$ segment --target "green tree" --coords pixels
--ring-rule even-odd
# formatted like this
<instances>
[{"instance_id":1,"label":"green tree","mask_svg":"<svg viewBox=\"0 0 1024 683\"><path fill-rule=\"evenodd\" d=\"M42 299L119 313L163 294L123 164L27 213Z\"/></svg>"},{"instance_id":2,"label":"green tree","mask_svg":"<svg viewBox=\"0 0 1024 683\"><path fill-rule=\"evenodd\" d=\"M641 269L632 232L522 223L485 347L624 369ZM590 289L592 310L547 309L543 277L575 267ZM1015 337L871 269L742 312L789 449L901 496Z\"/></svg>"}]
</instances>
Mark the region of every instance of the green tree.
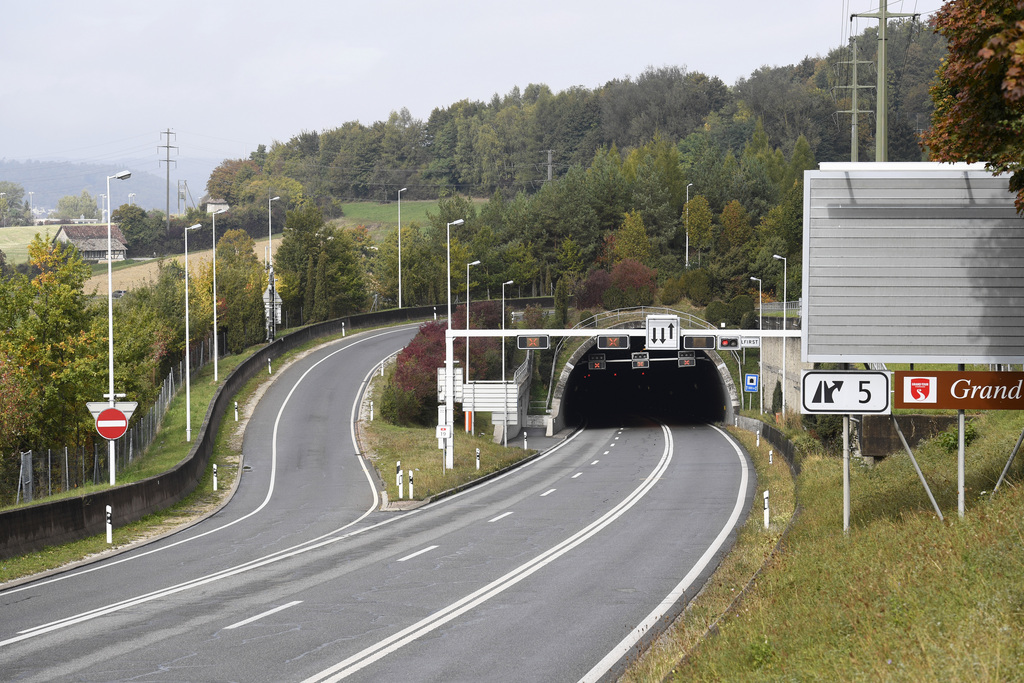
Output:
<instances>
[{"instance_id":1,"label":"green tree","mask_svg":"<svg viewBox=\"0 0 1024 683\"><path fill-rule=\"evenodd\" d=\"M699 254L711 245L713 218L712 212L707 200L703 195L696 195L690 199L684 210L683 219L683 230L689 234L690 248L697 252L699 264Z\"/></svg>"},{"instance_id":2,"label":"green tree","mask_svg":"<svg viewBox=\"0 0 1024 683\"><path fill-rule=\"evenodd\" d=\"M93 219L100 219L100 211L95 199L91 196L87 190L83 190L79 196L68 195L58 199L55 215L59 220L72 220L80 218Z\"/></svg>"},{"instance_id":3,"label":"green tree","mask_svg":"<svg viewBox=\"0 0 1024 683\"><path fill-rule=\"evenodd\" d=\"M625 214L623 222L616 235L615 244L615 263L628 259L632 259L646 266L650 261L651 257L650 243L642 216L636 211L630 211Z\"/></svg>"},{"instance_id":4,"label":"green tree","mask_svg":"<svg viewBox=\"0 0 1024 683\"><path fill-rule=\"evenodd\" d=\"M227 231L218 241L217 249L218 265L218 322L226 331L227 348L230 353L239 353L247 347L265 339L265 313L262 297L265 281L264 268L253 251L254 241L244 230L236 229Z\"/></svg>"},{"instance_id":5,"label":"green tree","mask_svg":"<svg viewBox=\"0 0 1024 683\"><path fill-rule=\"evenodd\" d=\"M931 128L922 138L933 159L941 161L985 161L989 169L996 173L1010 173L1010 190L1017 193L1017 213L1024 213L1024 0L949 0L935 16L936 28L948 41L949 53L937 72L938 81L931 90L935 106Z\"/></svg>"}]
</instances>

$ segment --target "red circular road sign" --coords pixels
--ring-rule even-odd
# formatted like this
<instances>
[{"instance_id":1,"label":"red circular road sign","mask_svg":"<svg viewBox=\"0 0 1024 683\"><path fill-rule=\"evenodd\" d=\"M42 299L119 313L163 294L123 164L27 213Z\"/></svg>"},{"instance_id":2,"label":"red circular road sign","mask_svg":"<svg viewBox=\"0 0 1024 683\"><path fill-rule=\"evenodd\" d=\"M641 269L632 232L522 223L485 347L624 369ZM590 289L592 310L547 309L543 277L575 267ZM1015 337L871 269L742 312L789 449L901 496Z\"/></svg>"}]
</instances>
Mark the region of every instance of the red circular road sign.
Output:
<instances>
[{"instance_id":1,"label":"red circular road sign","mask_svg":"<svg viewBox=\"0 0 1024 683\"><path fill-rule=\"evenodd\" d=\"M100 412L96 419L96 430L104 439L113 440L120 438L127 431L128 419L122 411L115 407L107 408Z\"/></svg>"}]
</instances>

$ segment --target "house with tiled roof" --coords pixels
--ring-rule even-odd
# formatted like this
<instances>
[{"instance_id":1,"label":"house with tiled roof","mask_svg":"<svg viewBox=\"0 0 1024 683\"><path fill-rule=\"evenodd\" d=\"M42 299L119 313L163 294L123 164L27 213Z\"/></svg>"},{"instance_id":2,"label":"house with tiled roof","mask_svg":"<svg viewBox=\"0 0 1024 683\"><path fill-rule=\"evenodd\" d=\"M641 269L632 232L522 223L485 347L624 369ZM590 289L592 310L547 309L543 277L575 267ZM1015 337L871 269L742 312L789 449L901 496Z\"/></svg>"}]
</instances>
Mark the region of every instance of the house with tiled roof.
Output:
<instances>
[{"instance_id":1,"label":"house with tiled roof","mask_svg":"<svg viewBox=\"0 0 1024 683\"><path fill-rule=\"evenodd\" d=\"M107 225L84 224L82 225L61 225L53 239L53 242L71 243L77 248L83 260L87 261L106 262L108 250L107 237ZM117 224L112 224L110 233L111 241L110 245L111 261L126 260L126 241Z\"/></svg>"}]
</instances>

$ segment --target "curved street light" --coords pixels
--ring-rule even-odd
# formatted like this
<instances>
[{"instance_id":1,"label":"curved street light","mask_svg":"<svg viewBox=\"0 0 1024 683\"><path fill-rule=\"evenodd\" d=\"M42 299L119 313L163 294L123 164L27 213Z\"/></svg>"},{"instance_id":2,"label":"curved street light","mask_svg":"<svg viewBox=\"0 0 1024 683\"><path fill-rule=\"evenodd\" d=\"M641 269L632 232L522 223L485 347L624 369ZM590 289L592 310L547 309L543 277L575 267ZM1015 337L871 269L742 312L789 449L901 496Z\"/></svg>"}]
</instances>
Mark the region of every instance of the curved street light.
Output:
<instances>
[{"instance_id":1,"label":"curved street light","mask_svg":"<svg viewBox=\"0 0 1024 683\"><path fill-rule=\"evenodd\" d=\"M217 311L217 268L216 253L217 249L216 238L216 215L224 213L229 209L222 208L212 213L213 269L213 290L212 294L213 302L213 324L214 338L213 342L214 370L214 381L218 383L218 361L219 357Z\"/></svg>"},{"instance_id":2,"label":"curved street light","mask_svg":"<svg viewBox=\"0 0 1024 683\"><path fill-rule=\"evenodd\" d=\"M112 298L112 246L110 213L108 211L107 230L108 317L108 392L109 406L114 408L116 400L114 389L114 367ZM114 440L108 440L109 479L111 487L115 485L115 451ZM108 197L110 195L110 179L124 180L130 178L131 172L126 169L106 178L107 192Z\"/></svg>"},{"instance_id":3,"label":"curved street light","mask_svg":"<svg viewBox=\"0 0 1024 683\"><path fill-rule=\"evenodd\" d=\"M401 193L407 190L407 188L401 188L398 192L398 308L402 309L402 275L401 222Z\"/></svg>"},{"instance_id":4,"label":"curved street light","mask_svg":"<svg viewBox=\"0 0 1024 683\"><path fill-rule=\"evenodd\" d=\"M203 224L195 224L185 229L184 234L185 244L184 248L185 268L185 366L186 408L186 440L191 443L191 420L190 397L190 342L189 319L189 286L188 263L188 248L187 244L189 231L195 230L201 228Z\"/></svg>"},{"instance_id":5,"label":"curved street light","mask_svg":"<svg viewBox=\"0 0 1024 683\"><path fill-rule=\"evenodd\" d=\"M784 266L784 282L783 311L782 329L784 333L783 336L783 374L782 407L784 418L786 413L786 382L787 378L786 371L786 338L785 333L787 329L787 304L788 296L787 292L788 280L788 263L787 258L775 253L772 258L782 261Z\"/></svg>"}]
</instances>

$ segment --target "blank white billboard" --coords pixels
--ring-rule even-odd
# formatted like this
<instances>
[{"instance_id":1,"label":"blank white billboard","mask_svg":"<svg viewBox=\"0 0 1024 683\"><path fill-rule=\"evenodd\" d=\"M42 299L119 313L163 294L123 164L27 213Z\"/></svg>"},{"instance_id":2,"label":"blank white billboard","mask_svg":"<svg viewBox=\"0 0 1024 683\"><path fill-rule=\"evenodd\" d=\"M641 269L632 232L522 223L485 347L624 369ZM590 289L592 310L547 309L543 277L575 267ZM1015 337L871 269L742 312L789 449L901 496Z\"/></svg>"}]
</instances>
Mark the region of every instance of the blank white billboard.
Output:
<instances>
[{"instance_id":1,"label":"blank white billboard","mask_svg":"<svg viewBox=\"0 0 1024 683\"><path fill-rule=\"evenodd\" d=\"M802 324L802 357L805 362L847 362L1024 363L1024 221L1015 213L1014 194L1009 191L1007 177L994 177L978 164L896 163L821 164L818 171L805 171Z\"/></svg>"}]
</instances>

